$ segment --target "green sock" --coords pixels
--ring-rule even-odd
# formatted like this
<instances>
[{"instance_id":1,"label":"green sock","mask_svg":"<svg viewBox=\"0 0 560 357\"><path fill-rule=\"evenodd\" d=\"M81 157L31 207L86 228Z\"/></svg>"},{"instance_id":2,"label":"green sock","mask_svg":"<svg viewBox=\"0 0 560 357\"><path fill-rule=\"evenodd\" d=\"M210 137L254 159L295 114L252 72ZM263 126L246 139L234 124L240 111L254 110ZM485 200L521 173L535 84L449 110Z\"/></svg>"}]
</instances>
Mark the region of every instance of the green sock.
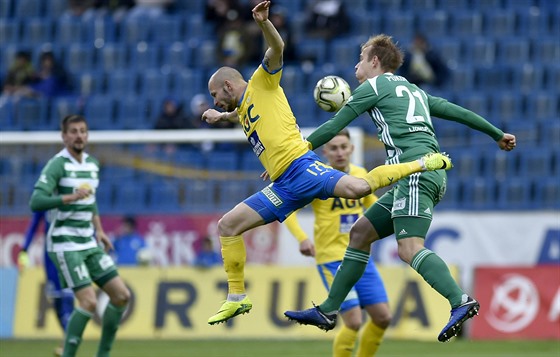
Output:
<instances>
[{"instance_id":1,"label":"green sock","mask_svg":"<svg viewBox=\"0 0 560 357\"><path fill-rule=\"evenodd\" d=\"M107 306L103 315L102 324L102 333L98 351L97 357L108 357L112 347L121 318L123 314L127 307L117 307L110 303Z\"/></svg>"},{"instance_id":2,"label":"green sock","mask_svg":"<svg viewBox=\"0 0 560 357\"><path fill-rule=\"evenodd\" d=\"M428 249L424 249L421 250L414 256L410 265L414 269L423 277L425 281L429 283L439 294L443 296L449 301L452 308L459 306L464 293L453 278L446 263L437 255Z\"/></svg>"},{"instance_id":3,"label":"green sock","mask_svg":"<svg viewBox=\"0 0 560 357\"><path fill-rule=\"evenodd\" d=\"M86 326L92 316L92 314L87 311L80 308L81 307L76 307L72 313L69 319L67 324L66 333L63 351L63 357L74 357L81 342L83 333Z\"/></svg>"},{"instance_id":4,"label":"green sock","mask_svg":"<svg viewBox=\"0 0 560 357\"><path fill-rule=\"evenodd\" d=\"M340 306L348 294L351 289L364 273L369 258L369 254L361 250L355 249L348 247L343 260L335 276L327 299L318 307L325 313L333 313L339 310Z\"/></svg>"}]
</instances>

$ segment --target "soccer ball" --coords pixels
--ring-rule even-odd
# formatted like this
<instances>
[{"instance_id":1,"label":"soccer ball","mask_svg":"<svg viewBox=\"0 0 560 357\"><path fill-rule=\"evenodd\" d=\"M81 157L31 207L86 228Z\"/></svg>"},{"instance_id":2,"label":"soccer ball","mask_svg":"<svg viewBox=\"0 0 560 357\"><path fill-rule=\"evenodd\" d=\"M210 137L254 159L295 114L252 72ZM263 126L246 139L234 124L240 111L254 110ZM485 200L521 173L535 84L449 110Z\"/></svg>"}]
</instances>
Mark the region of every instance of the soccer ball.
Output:
<instances>
[{"instance_id":1,"label":"soccer ball","mask_svg":"<svg viewBox=\"0 0 560 357\"><path fill-rule=\"evenodd\" d=\"M337 112L347 101L351 94L351 90L349 84L341 77L331 75L323 78L318 81L314 89L314 99L321 109L330 112Z\"/></svg>"}]
</instances>

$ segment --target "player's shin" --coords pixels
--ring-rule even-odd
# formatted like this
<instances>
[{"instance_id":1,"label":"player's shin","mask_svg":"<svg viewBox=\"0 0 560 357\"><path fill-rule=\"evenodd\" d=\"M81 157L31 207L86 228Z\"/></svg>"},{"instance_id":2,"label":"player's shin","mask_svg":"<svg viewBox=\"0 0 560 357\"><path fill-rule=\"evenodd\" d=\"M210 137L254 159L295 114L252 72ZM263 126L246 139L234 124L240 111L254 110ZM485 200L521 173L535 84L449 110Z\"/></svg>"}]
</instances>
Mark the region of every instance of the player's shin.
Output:
<instances>
[{"instance_id":1,"label":"player's shin","mask_svg":"<svg viewBox=\"0 0 560 357\"><path fill-rule=\"evenodd\" d=\"M63 351L63 357L74 357L81 342L83 333L86 326L92 316L91 313L78 307L74 311L71 316L68 322L65 341Z\"/></svg>"},{"instance_id":2,"label":"player's shin","mask_svg":"<svg viewBox=\"0 0 560 357\"><path fill-rule=\"evenodd\" d=\"M348 247L343 260L336 274L329 292L328 298L319 307L323 313L330 314L337 312L351 289L363 274L369 259L369 254L363 251Z\"/></svg>"},{"instance_id":3,"label":"player's shin","mask_svg":"<svg viewBox=\"0 0 560 357\"><path fill-rule=\"evenodd\" d=\"M239 236L227 237L220 237L222 247L221 249L224 266L228 279L228 300L235 297L243 297L245 294L244 273L244 269L246 258L246 250L243 238L240 234Z\"/></svg>"},{"instance_id":4,"label":"player's shin","mask_svg":"<svg viewBox=\"0 0 560 357\"><path fill-rule=\"evenodd\" d=\"M336 335L333 341L333 357L351 357L353 352L354 346L358 335L358 331L349 328L344 324Z\"/></svg>"},{"instance_id":5,"label":"player's shin","mask_svg":"<svg viewBox=\"0 0 560 357\"><path fill-rule=\"evenodd\" d=\"M97 357L108 357L110 353L120 322L121 318L123 314L126 309L126 306L120 307L115 306L110 303L107 306L103 315L102 324L102 333L97 355Z\"/></svg>"},{"instance_id":6,"label":"player's shin","mask_svg":"<svg viewBox=\"0 0 560 357\"><path fill-rule=\"evenodd\" d=\"M396 182L402 178L423 170L422 166L419 161L413 161L399 164L385 165L378 166L366 174L364 178L371 188L373 194L377 189L388 186Z\"/></svg>"},{"instance_id":7,"label":"player's shin","mask_svg":"<svg viewBox=\"0 0 560 357\"><path fill-rule=\"evenodd\" d=\"M376 356L375 355L382 341L386 329L383 328L377 325L370 320L363 325L359 332L359 343L357 348L356 357Z\"/></svg>"}]
</instances>

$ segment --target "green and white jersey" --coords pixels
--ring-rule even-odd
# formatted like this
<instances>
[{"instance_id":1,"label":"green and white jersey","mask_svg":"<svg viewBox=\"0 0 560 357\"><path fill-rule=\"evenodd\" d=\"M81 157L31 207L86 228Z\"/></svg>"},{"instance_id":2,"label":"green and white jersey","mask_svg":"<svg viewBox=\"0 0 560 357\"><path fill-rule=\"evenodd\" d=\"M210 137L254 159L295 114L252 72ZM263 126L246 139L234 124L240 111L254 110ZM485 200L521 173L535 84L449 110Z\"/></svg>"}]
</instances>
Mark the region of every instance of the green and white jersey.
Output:
<instances>
[{"instance_id":1,"label":"green and white jersey","mask_svg":"<svg viewBox=\"0 0 560 357\"><path fill-rule=\"evenodd\" d=\"M35 185L35 190L39 189L50 195L56 194L60 195L71 194L78 188L90 189L93 193L85 199L61 206L52 210L52 221L47 236L47 252L78 251L92 248L97 246L97 242L94 236L94 227L91 219L97 212L95 193L99 184L99 162L84 152L81 163L73 158L67 149L63 149L48 162Z\"/></svg>"},{"instance_id":2,"label":"green and white jersey","mask_svg":"<svg viewBox=\"0 0 560 357\"><path fill-rule=\"evenodd\" d=\"M439 152L440 150L431 120L430 113L429 98L424 91L401 76L386 73L370 79L362 83L354 92L346 105L359 114L367 112L377 127L379 140L384 144L387 154L386 164L394 164L414 160L429 152Z\"/></svg>"}]
</instances>

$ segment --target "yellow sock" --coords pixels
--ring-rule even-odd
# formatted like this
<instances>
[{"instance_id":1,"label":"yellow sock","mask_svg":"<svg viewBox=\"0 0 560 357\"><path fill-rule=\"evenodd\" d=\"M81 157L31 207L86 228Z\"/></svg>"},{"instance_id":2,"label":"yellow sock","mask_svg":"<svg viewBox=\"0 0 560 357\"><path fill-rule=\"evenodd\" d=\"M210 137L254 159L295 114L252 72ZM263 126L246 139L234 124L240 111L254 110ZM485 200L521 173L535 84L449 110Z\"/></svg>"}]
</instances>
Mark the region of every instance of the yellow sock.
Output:
<instances>
[{"instance_id":1,"label":"yellow sock","mask_svg":"<svg viewBox=\"0 0 560 357\"><path fill-rule=\"evenodd\" d=\"M374 323L369 319L368 322L360 329L359 336L359 340L357 352L355 357L369 357L374 356L378 349L382 341L385 330Z\"/></svg>"},{"instance_id":2,"label":"yellow sock","mask_svg":"<svg viewBox=\"0 0 560 357\"><path fill-rule=\"evenodd\" d=\"M382 165L375 168L366 174L364 178L371 188L373 193L379 188L391 185L400 179L414 173L424 171L421 165L416 159L415 161L398 164L386 165Z\"/></svg>"},{"instance_id":3,"label":"yellow sock","mask_svg":"<svg viewBox=\"0 0 560 357\"><path fill-rule=\"evenodd\" d=\"M244 277L244 267L246 259L246 252L243 238L240 234L239 236L229 237L220 237L222 247L221 250L224 263L224 268L228 278L228 294L245 294Z\"/></svg>"},{"instance_id":4,"label":"yellow sock","mask_svg":"<svg viewBox=\"0 0 560 357\"><path fill-rule=\"evenodd\" d=\"M347 327L343 324L341 328L335 337L333 343L333 357L351 357L358 334L358 331L353 330Z\"/></svg>"}]
</instances>

